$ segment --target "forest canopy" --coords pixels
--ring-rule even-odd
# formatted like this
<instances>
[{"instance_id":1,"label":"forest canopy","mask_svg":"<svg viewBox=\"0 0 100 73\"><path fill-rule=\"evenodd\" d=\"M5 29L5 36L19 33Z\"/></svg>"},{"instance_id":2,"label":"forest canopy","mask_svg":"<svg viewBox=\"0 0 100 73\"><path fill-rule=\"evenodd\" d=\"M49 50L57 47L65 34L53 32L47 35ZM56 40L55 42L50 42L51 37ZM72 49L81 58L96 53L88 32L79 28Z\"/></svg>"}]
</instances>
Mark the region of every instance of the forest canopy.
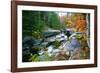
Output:
<instances>
[{"instance_id":1,"label":"forest canopy","mask_svg":"<svg viewBox=\"0 0 100 73\"><path fill-rule=\"evenodd\" d=\"M64 24L63 26L60 22L60 20L57 14L58 13L53 12L39 11L25 11L25 9L22 13L23 15L23 19L22 17L23 21L23 38L26 36L31 36L35 38L41 38L43 34L43 31L46 31L48 28L61 30L62 29L64 28Z\"/></svg>"}]
</instances>

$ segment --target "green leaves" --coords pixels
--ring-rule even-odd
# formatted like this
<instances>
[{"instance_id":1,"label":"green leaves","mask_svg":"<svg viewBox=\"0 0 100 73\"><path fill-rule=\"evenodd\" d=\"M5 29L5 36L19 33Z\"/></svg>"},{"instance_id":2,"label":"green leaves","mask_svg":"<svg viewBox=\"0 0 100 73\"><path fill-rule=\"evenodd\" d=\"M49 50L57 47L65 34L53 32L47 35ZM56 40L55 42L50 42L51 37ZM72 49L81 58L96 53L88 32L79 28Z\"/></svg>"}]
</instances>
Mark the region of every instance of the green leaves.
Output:
<instances>
[{"instance_id":1,"label":"green leaves","mask_svg":"<svg viewBox=\"0 0 100 73\"><path fill-rule=\"evenodd\" d=\"M32 58L31 56L30 61L34 62L43 61L49 61L53 59L47 54L49 53L45 52L44 54L39 56L36 54L32 55Z\"/></svg>"},{"instance_id":2,"label":"green leaves","mask_svg":"<svg viewBox=\"0 0 100 73\"><path fill-rule=\"evenodd\" d=\"M54 47L57 48L62 44L60 42L56 40L56 41L53 42Z\"/></svg>"},{"instance_id":3,"label":"green leaves","mask_svg":"<svg viewBox=\"0 0 100 73\"><path fill-rule=\"evenodd\" d=\"M35 61L35 62L39 61L38 55L37 54L33 54L35 55L31 55L33 56L29 59L33 62Z\"/></svg>"}]
</instances>

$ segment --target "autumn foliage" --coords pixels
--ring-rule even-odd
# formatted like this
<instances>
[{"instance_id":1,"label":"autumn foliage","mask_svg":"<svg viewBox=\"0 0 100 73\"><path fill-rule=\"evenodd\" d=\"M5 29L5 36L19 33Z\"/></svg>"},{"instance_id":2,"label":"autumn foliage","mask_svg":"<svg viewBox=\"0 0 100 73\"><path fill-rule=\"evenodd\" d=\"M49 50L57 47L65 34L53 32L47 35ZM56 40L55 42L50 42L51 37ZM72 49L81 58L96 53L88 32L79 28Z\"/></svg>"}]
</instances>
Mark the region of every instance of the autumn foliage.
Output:
<instances>
[{"instance_id":1,"label":"autumn foliage","mask_svg":"<svg viewBox=\"0 0 100 73\"><path fill-rule=\"evenodd\" d=\"M73 14L73 15L69 17L65 17L65 26L68 28L74 28L76 30L74 31L81 32L86 32L86 22L85 15L81 14Z\"/></svg>"},{"instance_id":2,"label":"autumn foliage","mask_svg":"<svg viewBox=\"0 0 100 73\"><path fill-rule=\"evenodd\" d=\"M81 14L77 14L76 16L75 23L76 23L75 27L76 31L83 32L87 31L86 30L86 22L85 17Z\"/></svg>"}]
</instances>

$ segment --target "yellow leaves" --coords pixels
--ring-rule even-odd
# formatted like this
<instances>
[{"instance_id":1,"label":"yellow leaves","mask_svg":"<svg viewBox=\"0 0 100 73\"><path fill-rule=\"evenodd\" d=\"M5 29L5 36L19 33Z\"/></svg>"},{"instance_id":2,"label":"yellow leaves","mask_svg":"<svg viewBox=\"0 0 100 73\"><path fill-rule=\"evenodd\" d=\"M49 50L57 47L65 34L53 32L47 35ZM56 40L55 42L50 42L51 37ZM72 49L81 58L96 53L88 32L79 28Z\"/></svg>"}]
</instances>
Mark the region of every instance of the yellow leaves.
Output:
<instances>
[{"instance_id":1,"label":"yellow leaves","mask_svg":"<svg viewBox=\"0 0 100 73\"><path fill-rule=\"evenodd\" d=\"M68 19L66 16L65 21L65 25L70 28L73 27L73 21L72 23L71 18L68 17Z\"/></svg>"}]
</instances>

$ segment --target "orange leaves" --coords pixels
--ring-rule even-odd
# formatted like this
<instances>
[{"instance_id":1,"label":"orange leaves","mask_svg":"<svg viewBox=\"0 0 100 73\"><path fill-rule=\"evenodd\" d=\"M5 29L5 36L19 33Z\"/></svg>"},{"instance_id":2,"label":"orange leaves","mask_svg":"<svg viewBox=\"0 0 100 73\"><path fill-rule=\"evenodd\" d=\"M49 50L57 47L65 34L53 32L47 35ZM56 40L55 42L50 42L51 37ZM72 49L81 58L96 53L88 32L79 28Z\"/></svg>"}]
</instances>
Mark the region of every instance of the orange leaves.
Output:
<instances>
[{"instance_id":1,"label":"orange leaves","mask_svg":"<svg viewBox=\"0 0 100 73\"><path fill-rule=\"evenodd\" d=\"M85 31L86 27L86 20L84 18L85 16L81 14L82 15L77 15L76 18L75 22L76 24L75 29L80 32L85 32L86 30Z\"/></svg>"},{"instance_id":2,"label":"orange leaves","mask_svg":"<svg viewBox=\"0 0 100 73\"><path fill-rule=\"evenodd\" d=\"M85 14L79 13L73 13L69 16L70 15L64 16L63 15L64 22L63 20L64 23L67 28L74 28L76 30L74 31L81 32L86 32L86 17L85 19L86 15Z\"/></svg>"}]
</instances>

